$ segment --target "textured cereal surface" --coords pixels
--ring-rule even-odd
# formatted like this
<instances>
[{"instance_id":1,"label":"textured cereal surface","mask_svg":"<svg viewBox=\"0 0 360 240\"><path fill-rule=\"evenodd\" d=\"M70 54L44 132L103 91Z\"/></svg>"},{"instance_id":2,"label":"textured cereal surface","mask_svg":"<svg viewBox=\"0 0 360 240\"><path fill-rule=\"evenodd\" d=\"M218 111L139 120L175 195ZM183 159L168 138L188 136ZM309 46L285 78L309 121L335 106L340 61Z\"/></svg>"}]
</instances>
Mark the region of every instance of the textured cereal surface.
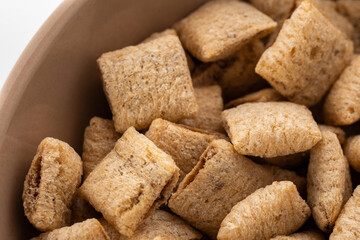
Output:
<instances>
[{"instance_id":1,"label":"textured cereal surface","mask_svg":"<svg viewBox=\"0 0 360 240\"><path fill-rule=\"evenodd\" d=\"M325 119L329 124L340 125L349 125L359 120L360 118L360 55L354 55L350 65L343 71L340 77L334 84L326 98L323 108Z\"/></svg>"},{"instance_id":2,"label":"textured cereal surface","mask_svg":"<svg viewBox=\"0 0 360 240\"><path fill-rule=\"evenodd\" d=\"M303 1L300 5L294 12L289 20L285 21L281 30L276 40L272 46L267 49L261 57L256 67L255 71L264 78L281 94L286 97L291 101L309 106L315 105L323 96L329 88L338 77L343 69L348 65L351 60L353 49L353 44L344 33L339 30L309 1Z\"/></svg>"},{"instance_id":3,"label":"textured cereal surface","mask_svg":"<svg viewBox=\"0 0 360 240\"><path fill-rule=\"evenodd\" d=\"M271 158L270 157L282 156L305 151L314 146L321 138L321 133L309 110L304 106L289 102L267 102L263 103L248 103L240 105L234 108L223 111L222 116L224 126L235 148L240 154L254 156Z\"/></svg>"},{"instance_id":4,"label":"textured cereal surface","mask_svg":"<svg viewBox=\"0 0 360 240\"><path fill-rule=\"evenodd\" d=\"M345 156L347 157L348 161L352 168L353 168L357 171L360 172L360 135L356 135L356 136L349 137L346 142L344 150Z\"/></svg>"},{"instance_id":5,"label":"textured cereal surface","mask_svg":"<svg viewBox=\"0 0 360 240\"><path fill-rule=\"evenodd\" d=\"M110 223L122 234L127 236L131 236L142 221L152 214L161 204L166 202L177 182L179 169L176 166L172 158L157 147L154 143L131 127L123 135L116 143L114 148L90 174L79 189L80 196L87 200L97 211L101 212L106 220Z\"/></svg>"},{"instance_id":6,"label":"textured cereal surface","mask_svg":"<svg viewBox=\"0 0 360 240\"><path fill-rule=\"evenodd\" d=\"M157 119L153 121L145 135L147 137L152 141L161 149L172 157L177 165L180 169L180 174L179 181L181 181L185 176L188 173L193 169L198 162L201 155L203 153L213 140L221 138L223 137L219 134L212 133L193 128L191 128L160 119Z\"/></svg>"},{"instance_id":7,"label":"textured cereal surface","mask_svg":"<svg viewBox=\"0 0 360 240\"><path fill-rule=\"evenodd\" d=\"M231 211L226 217L221 224L217 239L222 240L238 239L239 240L266 240L279 235L286 235L292 233L302 226L311 214L310 209L304 200L302 199L293 183L286 181L275 182L269 186L257 190L246 198L234 206Z\"/></svg>"},{"instance_id":8,"label":"textured cereal surface","mask_svg":"<svg viewBox=\"0 0 360 240\"><path fill-rule=\"evenodd\" d=\"M333 231L330 236L329 240L355 240L359 239L360 233L360 187L358 186L354 191L352 196L347 202L341 212L337 220Z\"/></svg>"},{"instance_id":9,"label":"textured cereal surface","mask_svg":"<svg viewBox=\"0 0 360 240\"><path fill-rule=\"evenodd\" d=\"M337 127L329 125L323 124L318 124L320 131L328 131L332 132L336 134L338 139L340 143L341 144L345 143L346 138L346 134L344 130L339 127Z\"/></svg>"},{"instance_id":10,"label":"textured cereal surface","mask_svg":"<svg viewBox=\"0 0 360 240\"><path fill-rule=\"evenodd\" d=\"M167 35L136 46L130 46L116 51L103 54L98 60L98 62L103 78L103 87L112 111L116 132L124 132L128 127L133 126L139 130L147 128L153 120L160 117L172 121L177 121L186 117L192 117L198 110L185 53L177 36Z\"/></svg>"},{"instance_id":11,"label":"textured cereal surface","mask_svg":"<svg viewBox=\"0 0 360 240\"><path fill-rule=\"evenodd\" d=\"M288 17L295 6L295 0L250 0L249 2L255 7L262 12L270 17L274 20L276 21L280 21L285 19L288 18Z\"/></svg>"},{"instance_id":12,"label":"textured cereal surface","mask_svg":"<svg viewBox=\"0 0 360 240\"><path fill-rule=\"evenodd\" d=\"M245 198L259 188L263 187L270 184L276 180L288 180L296 182L299 188L304 188L305 184L305 179L298 176L295 173L272 166L263 166L255 163L243 156L238 154L230 143L224 140L214 140L202 155L199 162L195 167L185 178L181 183L177 191L171 197L168 204L171 210L196 228L202 231L211 237L215 238L222 221L234 205Z\"/></svg>"},{"instance_id":13,"label":"textured cereal surface","mask_svg":"<svg viewBox=\"0 0 360 240\"><path fill-rule=\"evenodd\" d=\"M53 231L41 234L40 236L32 239L33 240L73 240L71 239L78 240L84 239L91 240L110 240L110 239L97 219L92 218L82 222L73 225L69 227L65 227L53 230Z\"/></svg>"},{"instance_id":14,"label":"textured cereal surface","mask_svg":"<svg viewBox=\"0 0 360 240\"><path fill-rule=\"evenodd\" d=\"M78 196L78 194L75 194L75 196L71 206L71 220L72 224L84 221L91 218L96 218L102 215L96 211L87 201Z\"/></svg>"},{"instance_id":15,"label":"textured cereal surface","mask_svg":"<svg viewBox=\"0 0 360 240\"><path fill-rule=\"evenodd\" d=\"M175 29L170 28L168 29L163 30L165 31L157 32L152 34L147 38L144 40L143 39L143 43L149 42L156 39L166 36L173 35L173 36L177 36L177 34L175 30Z\"/></svg>"},{"instance_id":16,"label":"textured cereal surface","mask_svg":"<svg viewBox=\"0 0 360 240\"><path fill-rule=\"evenodd\" d=\"M224 106L222 97L222 93L221 88L217 85L209 86L197 88L194 89L197 102L199 106L199 110L196 115L192 118L183 119L178 122L180 123L189 126L206 130L210 131L214 131L223 133L225 131L222 125L221 114L223 110Z\"/></svg>"},{"instance_id":17,"label":"textured cereal surface","mask_svg":"<svg viewBox=\"0 0 360 240\"><path fill-rule=\"evenodd\" d=\"M301 232L292 234L288 236L278 236L274 238L269 239L272 240L325 240L325 237L320 231L316 230L308 230L310 231Z\"/></svg>"},{"instance_id":18,"label":"textured cereal surface","mask_svg":"<svg viewBox=\"0 0 360 240\"><path fill-rule=\"evenodd\" d=\"M48 137L41 141L32 162L24 183L23 195L22 195L24 210L25 214L34 227L41 231L49 231L71 224L71 205L75 195L76 188L80 183L83 169L82 162L80 157L71 146L64 142L53 138Z\"/></svg>"},{"instance_id":19,"label":"textured cereal surface","mask_svg":"<svg viewBox=\"0 0 360 240\"><path fill-rule=\"evenodd\" d=\"M205 4L175 25L175 28L185 48L196 58L204 62L211 62L226 58L233 54L252 39L266 36L276 27L276 23L272 19L265 15L249 4L244 2L233 0L214 0Z\"/></svg>"},{"instance_id":20,"label":"textured cereal surface","mask_svg":"<svg viewBox=\"0 0 360 240\"><path fill-rule=\"evenodd\" d=\"M94 117L90 120L90 124L86 128L84 134L83 150L82 155L83 164L84 178L86 178L90 173L105 156L112 150L115 145L116 141L120 138L121 135L115 131L114 124L112 120L105 119L98 117Z\"/></svg>"},{"instance_id":21,"label":"textured cereal surface","mask_svg":"<svg viewBox=\"0 0 360 240\"><path fill-rule=\"evenodd\" d=\"M242 97L238 98L227 103L225 106L226 109L235 107L242 104L252 102L269 102L284 101L285 99L282 95L272 88L267 88L260 90L246 95Z\"/></svg>"},{"instance_id":22,"label":"textured cereal surface","mask_svg":"<svg viewBox=\"0 0 360 240\"><path fill-rule=\"evenodd\" d=\"M307 200L312 211L313 218L320 229L325 232L331 232L331 231L344 203L344 197L346 194L346 176L348 167L348 163L345 157L344 157L342 149L336 134L329 131L322 131L323 139L314 147L310 150L310 160L308 168L307 181Z\"/></svg>"},{"instance_id":23,"label":"textured cereal surface","mask_svg":"<svg viewBox=\"0 0 360 240\"><path fill-rule=\"evenodd\" d=\"M133 236L129 237L124 236L119 234L115 232L116 230L108 223L104 219L99 221L103 224L105 230L109 235L111 240L153 240L158 238L160 239L189 240L202 239L202 235L197 231L193 229L190 225L174 215L161 210L156 210L153 214L142 223L136 231Z\"/></svg>"}]
</instances>

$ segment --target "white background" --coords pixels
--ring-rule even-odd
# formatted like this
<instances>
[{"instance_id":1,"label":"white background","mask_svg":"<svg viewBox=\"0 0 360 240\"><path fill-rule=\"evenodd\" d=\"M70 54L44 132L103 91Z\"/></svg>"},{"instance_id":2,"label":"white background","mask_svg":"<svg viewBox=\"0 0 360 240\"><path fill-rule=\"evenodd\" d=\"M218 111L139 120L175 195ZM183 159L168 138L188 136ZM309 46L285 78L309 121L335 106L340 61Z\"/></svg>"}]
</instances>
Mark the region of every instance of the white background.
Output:
<instances>
[{"instance_id":1,"label":"white background","mask_svg":"<svg viewBox=\"0 0 360 240\"><path fill-rule=\"evenodd\" d=\"M62 1L63 0L0 0L0 89L1 89L7 77L20 55L31 39L45 21Z\"/></svg>"}]
</instances>

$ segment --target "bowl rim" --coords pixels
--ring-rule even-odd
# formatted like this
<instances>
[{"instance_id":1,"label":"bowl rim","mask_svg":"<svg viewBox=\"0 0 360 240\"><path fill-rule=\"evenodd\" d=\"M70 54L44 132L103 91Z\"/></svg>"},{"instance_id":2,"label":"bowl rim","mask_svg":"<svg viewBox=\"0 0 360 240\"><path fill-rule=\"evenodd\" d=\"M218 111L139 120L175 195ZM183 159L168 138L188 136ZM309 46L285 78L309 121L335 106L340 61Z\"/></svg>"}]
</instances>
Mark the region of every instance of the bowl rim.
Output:
<instances>
[{"instance_id":1,"label":"bowl rim","mask_svg":"<svg viewBox=\"0 0 360 240\"><path fill-rule=\"evenodd\" d=\"M32 38L19 57L6 80L0 92L0 114L1 118L0 123L0 150L3 143L7 130L9 126L17 108L28 85L33 76L50 49L54 41L59 35L65 27L82 7L86 3L91 0L64 0L47 19Z\"/></svg>"}]
</instances>

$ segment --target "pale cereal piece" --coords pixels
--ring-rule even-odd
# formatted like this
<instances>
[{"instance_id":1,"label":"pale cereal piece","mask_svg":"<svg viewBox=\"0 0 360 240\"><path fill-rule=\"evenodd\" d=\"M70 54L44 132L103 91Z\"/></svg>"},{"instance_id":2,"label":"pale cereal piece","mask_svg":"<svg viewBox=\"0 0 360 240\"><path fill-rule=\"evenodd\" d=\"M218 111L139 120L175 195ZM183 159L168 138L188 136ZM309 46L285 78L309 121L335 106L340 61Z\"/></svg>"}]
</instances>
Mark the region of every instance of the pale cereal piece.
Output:
<instances>
[{"instance_id":1,"label":"pale cereal piece","mask_svg":"<svg viewBox=\"0 0 360 240\"><path fill-rule=\"evenodd\" d=\"M152 34L141 43L144 43L149 42L156 39L166 36L172 35L173 36L177 36L177 34L175 30L176 29L168 28L170 29L165 29L165 30L160 32L156 32Z\"/></svg>"},{"instance_id":2,"label":"pale cereal piece","mask_svg":"<svg viewBox=\"0 0 360 240\"><path fill-rule=\"evenodd\" d=\"M149 129L146 133L145 136L155 143L155 145L171 156L174 160L176 164L180 169L180 174L179 181L181 181L185 176L188 173L193 169L198 162L201 155L206 149L212 141L220 138L224 138L226 137L216 133L207 132L199 129L192 128L177 124L161 119L157 119L152 122Z\"/></svg>"},{"instance_id":3,"label":"pale cereal piece","mask_svg":"<svg viewBox=\"0 0 360 240\"><path fill-rule=\"evenodd\" d=\"M122 234L127 236L131 236L142 221L152 214L161 204L166 202L177 182L179 169L176 166L172 158L157 147L154 143L131 127L123 135L116 143L114 148L98 165L90 174L79 189L80 196L89 202L97 211L101 212L106 220L110 223Z\"/></svg>"},{"instance_id":4,"label":"pale cereal piece","mask_svg":"<svg viewBox=\"0 0 360 240\"><path fill-rule=\"evenodd\" d=\"M335 224L334 229L330 236L329 240L358 240L360 235L360 185L354 191L352 196L347 202L341 212Z\"/></svg>"},{"instance_id":5,"label":"pale cereal piece","mask_svg":"<svg viewBox=\"0 0 360 240\"><path fill-rule=\"evenodd\" d=\"M92 218L82 222L74 224L72 226L56 229L52 231L41 234L37 237L31 240L72 240L70 239L78 240L82 239L91 240L110 240L109 236L105 232L103 228L97 219Z\"/></svg>"},{"instance_id":6,"label":"pale cereal piece","mask_svg":"<svg viewBox=\"0 0 360 240\"><path fill-rule=\"evenodd\" d=\"M346 17L353 24L354 28L354 32L352 40L353 40L354 44L354 52L360 54L360 1L354 0L340 0L336 2L337 4L337 10Z\"/></svg>"},{"instance_id":7,"label":"pale cereal piece","mask_svg":"<svg viewBox=\"0 0 360 240\"><path fill-rule=\"evenodd\" d=\"M347 139L346 142L344 150L344 154L346 155L348 161L352 168L356 170L358 172L360 172L360 135L355 135L357 136L352 136Z\"/></svg>"},{"instance_id":8,"label":"pale cereal piece","mask_svg":"<svg viewBox=\"0 0 360 240\"><path fill-rule=\"evenodd\" d=\"M96 218L102 215L96 211L87 201L78 196L78 194L76 194L74 199L72 203L71 209L71 213L72 221L71 219L72 224L79 222L81 222L91 218Z\"/></svg>"},{"instance_id":9,"label":"pale cereal piece","mask_svg":"<svg viewBox=\"0 0 360 240\"><path fill-rule=\"evenodd\" d=\"M133 126L139 130L147 128L153 120L160 117L172 121L177 121L183 118L192 117L198 110L198 108L184 51L177 36L167 35L139 45L127 47L116 51L103 54L98 60L98 63L103 76L103 87L112 111L116 132L124 132L128 127Z\"/></svg>"},{"instance_id":10,"label":"pale cereal piece","mask_svg":"<svg viewBox=\"0 0 360 240\"><path fill-rule=\"evenodd\" d=\"M225 109L227 109L232 108L245 103L252 102L269 102L284 101L285 99L282 95L272 88L267 88L251 93L237 99L233 100L229 102L225 105Z\"/></svg>"},{"instance_id":11,"label":"pale cereal piece","mask_svg":"<svg viewBox=\"0 0 360 240\"><path fill-rule=\"evenodd\" d=\"M234 108L223 111L222 116L224 126L235 148L240 154L254 156L264 157L269 158L279 156L283 156L300 152L304 152L314 146L321 138L321 133L309 110L304 106L289 102L268 102L260 103L248 103L240 105Z\"/></svg>"},{"instance_id":12,"label":"pale cereal piece","mask_svg":"<svg viewBox=\"0 0 360 240\"><path fill-rule=\"evenodd\" d=\"M310 160L308 168L307 183L307 198L309 205L312 210L313 217L318 227L324 232L331 232L331 231L344 203L344 197L346 197L346 178L348 166L348 162L344 156L342 150L340 143L337 137L333 132L327 131L322 131L323 139L310 150Z\"/></svg>"},{"instance_id":13,"label":"pale cereal piece","mask_svg":"<svg viewBox=\"0 0 360 240\"><path fill-rule=\"evenodd\" d=\"M346 134L344 130L343 131L340 127L330 126L332 125L318 124L320 131L328 131L332 132L336 134L338 139L341 145L342 144L345 142L346 138Z\"/></svg>"},{"instance_id":14,"label":"pale cereal piece","mask_svg":"<svg viewBox=\"0 0 360 240\"><path fill-rule=\"evenodd\" d=\"M271 240L325 240L325 237L322 232L321 232L317 230L308 230L310 231L306 231L292 234L288 236L278 236L274 238L269 239Z\"/></svg>"},{"instance_id":15,"label":"pale cereal piece","mask_svg":"<svg viewBox=\"0 0 360 240\"><path fill-rule=\"evenodd\" d=\"M349 38L351 38L354 32L354 28L350 22L345 17L338 13L336 9L337 5L336 2L328 0L311 0L314 5L320 10L323 15L327 17L330 22L340 30L344 32ZM303 0L297 0L297 5L300 5Z\"/></svg>"},{"instance_id":16,"label":"pale cereal piece","mask_svg":"<svg viewBox=\"0 0 360 240\"><path fill-rule=\"evenodd\" d=\"M304 188L305 184L305 179L298 176L290 171L284 170L271 166L263 166L255 163L243 156L238 154L230 143L224 140L214 140L201 156L199 162L195 167L184 179L180 184L178 190L172 196L169 201L168 205L172 211L188 222L193 226L207 234L211 237L215 238L222 221L234 205L245 198L257 189L270 184L276 180L292 180L298 184L299 189Z\"/></svg>"},{"instance_id":17,"label":"pale cereal piece","mask_svg":"<svg viewBox=\"0 0 360 240\"><path fill-rule=\"evenodd\" d=\"M179 121L179 123L189 126L206 130L224 133L225 131L222 125L221 114L223 110L224 106L222 96L222 92L220 86L216 85L212 85L214 86L209 86L197 88L194 89L197 102L199 106L199 110L195 116L191 118L184 119Z\"/></svg>"},{"instance_id":18,"label":"pale cereal piece","mask_svg":"<svg viewBox=\"0 0 360 240\"><path fill-rule=\"evenodd\" d=\"M339 79L335 83L327 96L324 104L323 109L325 120L327 122L330 124L339 125L348 125L352 124L360 119L360 104L359 106L360 98L360 55L354 55L350 65L343 71Z\"/></svg>"},{"instance_id":19,"label":"pale cereal piece","mask_svg":"<svg viewBox=\"0 0 360 240\"><path fill-rule=\"evenodd\" d=\"M315 105L323 96L332 84L351 60L353 52L353 44L344 33L339 30L316 8L312 2L307 0L302 2L299 7L295 10L290 19L286 20L274 44L263 53L256 67L255 71L269 82L278 92L292 101L309 106Z\"/></svg>"},{"instance_id":20,"label":"pale cereal piece","mask_svg":"<svg viewBox=\"0 0 360 240\"><path fill-rule=\"evenodd\" d=\"M276 21L280 21L285 19L289 17L292 11L295 7L295 0L250 0L249 2L255 7L262 12L270 17L274 20Z\"/></svg>"},{"instance_id":21,"label":"pale cereal piece","mask_svg":"<svg viewBox=\"0 0 360 240\"><path fill-rule=\"evenodd\" d=\"M303 163L304 163L307 158L308 160L308 151L306 152L302 152L288 155L275 157L269 158L263 158L259 161L274 165L284 168L293 168L299 166Z\"/></svg>"},{"instance_id":22,"label":"pale cereal piece","mask_svg":"<svg viewBox=\"0 0 360 240\"><path fill-rule=\"evenodd\" d=\"M120 138L121 135L115 131L114 124L112 120L105 119L98 117L93 117L90 121L90 125L86 127L84 134L83 151L82 155L83 165L84 178L86 178L90 173L107 154L112 150L115 145L116 141Z\"/></svg>"},{"instance_id":23,"label":"pale cereal piece","mask_svg":"<svg viewBox=\"0 0 360 240\"><path fill-rule=\"evenodd\" d=\"M80 184L81 180L83 165L80 157L71 146L64 142L53 138L47 137L41 141L38 147L25 180L22 198L25 214L34 227L41 231L48 231L65 226L70 224L71 220L71 205L75 195L76 188Z\"/></svg>"},{"instance_id":24,"label":"pale cereal piece","mask_svg":"<svg viewBox=\"0 0 360 240\"><path fill-rule=\"evenodd\" d=\"M252 39L267 36L276 26L276 22L253 7L249 4L244 2L233 0L215 0L207 3L179 22L174 26L185 48L196 58L204 62L211 62L226 58L233 54Z\"/></svg>"},{"instance_id":25,"label":"pale cereal piece","mask_svg":"<svg viewBox=\"0 0 360 240\"><path fill-rule=\"evenodd\" d=\"M116 231L111 225L104 220L100 220L109 236L111 240L153 240L157 238L162 239L186 240L190 240L201 239L202 235L181 219L171 214L161 210L157 210L139 226L132 237L120 236Z\"/></svg>"},{"instance_id":26,"label":"pale cereal piece","mask_svg":"<svg viewBox=\"0 0 360 240\"><path fill-rule=\"evenodd\" d=\"M260 240L266 240L279 235L287 235L292 233L302 226L311 214L310 209L304 200L302 199L293 183L286 181L276 182L264 188L259 189L234 206L231 211L222 222L217 238L220 240L234 239L243 240L253 239Z\"/></svg>"}]
</instances>

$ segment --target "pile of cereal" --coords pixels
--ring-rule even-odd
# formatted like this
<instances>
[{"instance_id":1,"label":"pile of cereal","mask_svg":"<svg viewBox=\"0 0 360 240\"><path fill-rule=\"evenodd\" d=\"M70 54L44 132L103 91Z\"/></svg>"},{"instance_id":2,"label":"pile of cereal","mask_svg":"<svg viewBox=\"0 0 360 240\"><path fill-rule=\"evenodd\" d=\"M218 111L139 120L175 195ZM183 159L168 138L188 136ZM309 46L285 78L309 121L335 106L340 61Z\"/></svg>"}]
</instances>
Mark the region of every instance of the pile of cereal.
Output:
<instances>
[{"instance_id":1,"label":"pile of cereal","mask_svg":"<svg viewBox=\"0 0 360 240\"><path fill-rule=\"evenodd\" d=\"M169 29L152 35L140 44L103 54L98 60L104 88L113 116L112 121L94 116L85 130L82 158L67 143L53 138L45 138L40 144L24 182L23 201L25 214L34 227L45 233L32 239L157 239L216 239L223 240L238 239L251 240L312 239L351 240L360 239L360 187L353 186L350 172L360 171L360 135L349 136L338 126L351 125L360 120L360 54L360 5L360 1L352 0L329 1L325 0L251 0L247 2L235 0L214 0L208 2Z\"/></svg>"}]
</instances>

